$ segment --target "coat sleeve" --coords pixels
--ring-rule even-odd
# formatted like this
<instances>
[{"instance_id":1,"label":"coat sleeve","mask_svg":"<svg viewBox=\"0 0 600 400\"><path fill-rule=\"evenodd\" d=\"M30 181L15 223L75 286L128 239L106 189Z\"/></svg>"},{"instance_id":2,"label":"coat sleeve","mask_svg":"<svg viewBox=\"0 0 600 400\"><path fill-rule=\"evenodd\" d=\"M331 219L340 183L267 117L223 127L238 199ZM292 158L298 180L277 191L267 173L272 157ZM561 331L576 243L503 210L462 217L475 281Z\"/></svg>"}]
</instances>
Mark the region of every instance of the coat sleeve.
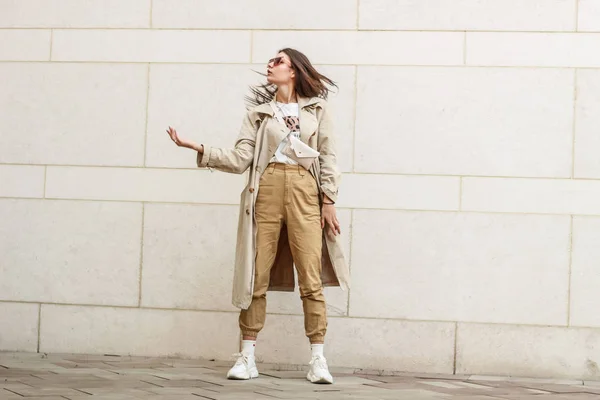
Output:
<instances>
[{"instance_id":1,"label":"coat sleeve","mask_svg":"<svg viewBox=\"0 0 600 400\"><path fill-rule=\"evenodd\" d=\"M331 113L328 105L322 105L322 111L319 126L317 149L320 153L319 159L320 169L321 190L333 201L337 202L339 183L340 185L341 175L337 164L336 145L333 130Z\"/></svg>"},{"instance_id":2,"label":"coat sleeve","mask_svg":"<svg viewBox=\"0 0 600 400\"><path fill-rule=\"evenodd\" d=\"M257 132L259 127L255 112L249 111L245 117L237 139L234 148L230 149L222 148L217 148L204 145L204 154L197 153L197 166L203 168L207 167L216 169L225 172L241 174L245 172L253 162L255 145Z\"/></svg>"}]
</instances>

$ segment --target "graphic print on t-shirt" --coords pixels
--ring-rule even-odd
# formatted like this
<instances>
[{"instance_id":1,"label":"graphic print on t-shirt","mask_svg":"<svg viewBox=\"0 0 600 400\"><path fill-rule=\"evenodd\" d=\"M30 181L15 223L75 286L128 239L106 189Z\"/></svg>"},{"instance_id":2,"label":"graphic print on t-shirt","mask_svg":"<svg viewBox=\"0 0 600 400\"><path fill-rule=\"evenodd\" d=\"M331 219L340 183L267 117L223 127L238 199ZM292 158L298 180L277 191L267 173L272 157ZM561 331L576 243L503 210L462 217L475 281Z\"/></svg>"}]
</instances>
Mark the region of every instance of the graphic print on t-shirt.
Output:
<instances>
[{"instance_id":1,"label":"graphic print on t-shirt","mask_svg":"<svg viewBox=\"0 0 600 400\"><path fill-rule=\"evenodd\" d=\"M272 157L270 162L289 164L293 165L298 163L281 152L289 145L290 137L292 135L297 138L300 138L299 108L297 103L281 103L277 102L276 105L277 110L273 110L278 114L277 120L284 124L290 131L289 135L283 138Z\"/></svg>"},{"instance_id":2,"label":"graphic print on t-shirt","mask_svg":"<svg viewBox=\"0 0 600 400\"><path fill-rule=\"evenodd\" d=\"M283 119L288 129L296 136L298 136L299 130L300 130L299 119L297 116L284 116Z\"/></svg>"}]
</instances>

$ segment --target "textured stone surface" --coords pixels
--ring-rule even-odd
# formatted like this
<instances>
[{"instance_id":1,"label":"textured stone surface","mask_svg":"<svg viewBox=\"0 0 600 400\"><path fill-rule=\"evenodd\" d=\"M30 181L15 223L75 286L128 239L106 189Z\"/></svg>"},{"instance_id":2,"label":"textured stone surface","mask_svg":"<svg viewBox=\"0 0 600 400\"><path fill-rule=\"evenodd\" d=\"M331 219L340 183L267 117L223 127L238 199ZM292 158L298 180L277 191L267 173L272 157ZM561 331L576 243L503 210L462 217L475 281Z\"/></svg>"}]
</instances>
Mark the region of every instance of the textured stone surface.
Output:
<instances>
[{"instance_id":1,"label":"textured stone surface","mask_svg":"<svg viewBox=\"0 0 600 400\"><path fill-rule=\"evenodd\" d=\"M366 400L433 400L437 399L480 400L506 399L563 400L595 399L600 393L600 387L595 382L505 378L490 376L479 376L471 378L467 375L399 373L391 376L382 370L372 375L349 368L333 368L334 384L326 386L310 384L305 378L307 368L259 363L260 378L249 381L227 381L224 376L232 362L217 362L204 360L157 357L140 357L109 355L73 354L0 353L0 398L8 400L20 399L45 400L83 399L130 400L140 399L161 400L184 400L207 399L219 400L294 399L339 399L346 398Z\"/></svg>"},{"instance_id":2,"label":"textured stone surface","mask_svg":"<svg viewBox=\"0 0 600 400\"><path fill-rule=\"evenodd\" d=\"M600 370L597 365L600 358L600 333L597 329L535 326L515 326L499 324L492 325L459 323L457 330L457 347L456 372L472 374L526 376L542 378L557 377L579 379L578 384L583 379L600 380Z\"/></svg>"},{"instance_id":3,"label":"textured stone surface","mask_svg":"<svg viewBox=\"0 0 600 400\"><path fill-rule=\"evenodd\" d=\"M139 65L38 63L0 63L0 74L3 78L0 94L0 123L3 127L3 132L0 136L0 163L41 164L141 166L144 160L145 110L147 86L147 67Z\"/></svg>"},{"instance_id":4,"label":"textured stone surface","mask_svg":"<svg viewBox=\"0 0 600 400\"><path fill-rule=\"evenodd\" d=\"M359 10L360 20L358 26L362 29L419 30L443 30L526 31L569 31L574 29L575 19L575 2L567 0L457 0L452 1L440 0L421 1L417 0L361 0ZM579 17L587 22L585 17L595 0L581 0L585 5L584 15Z\"/></svg>"},{"instance_id":5,"label":"textured stone surface","mask_svg":"<svg viewBox=\"0 0 600 400\"><path fill-rule=\"evenodd\" d=\"M359 317L428 320L514 323L567 324L570 219L566 216L556 216L363 210L355 210L353 223L352 266L353 286L350 295L350 315ZM512 295L506 295L507 287Z\"/></svg>"},{"instance_id":6,"label":"textured stone surface","mask_svg":"<svg viewBox=\"0 0 600 400\"><path fill-rule=\"evenodd\" d=\"M0 199L0 300L117 305L138 305L142 210L141 204L110 202L28 200L22 199Z\"/></svg>"}]
</instances>

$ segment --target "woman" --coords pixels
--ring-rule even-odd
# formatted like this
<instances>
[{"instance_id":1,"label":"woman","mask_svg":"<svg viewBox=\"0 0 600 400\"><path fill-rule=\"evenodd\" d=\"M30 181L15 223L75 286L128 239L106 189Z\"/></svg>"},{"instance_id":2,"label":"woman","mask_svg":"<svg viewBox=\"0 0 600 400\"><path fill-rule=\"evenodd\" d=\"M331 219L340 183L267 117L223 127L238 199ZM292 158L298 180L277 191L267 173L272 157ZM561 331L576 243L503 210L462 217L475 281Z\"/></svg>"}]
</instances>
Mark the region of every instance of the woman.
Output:
<instances>
[{"instance_id":1,"label":"woman","mask_svg":"<svg viewBox=\"0 0 600 400\"><path fill-rule=\"evenodd\" d=\"M257 336L264 325L266 315L266 291L271 290L293 291L295 286L293 268L295 263L304 313L305 332L311 343L312 358L307 379L314 383L333 383L323 352L327 321L323 286L340 286L346 290L348 286L348 272L339 241L340 228L335 209L340 175L338 169L329 108L325 100L328 94L327 85L335 85L330 79L316 71L306 56L297 50L285 48L267 63L267 84L252 89L253 97L248 98L253 105L247 113L234 149L213 148L184 139L171 127L166 131L177 145L197 151L197 165L227 172L241 174L250 168L248 183L241 196L233 291L233 304L241 309L239 324L242 334L242 350L237 361L227 374L229 379L249 379L258 377L254 354Z\"/></svg>"}]
</instances>

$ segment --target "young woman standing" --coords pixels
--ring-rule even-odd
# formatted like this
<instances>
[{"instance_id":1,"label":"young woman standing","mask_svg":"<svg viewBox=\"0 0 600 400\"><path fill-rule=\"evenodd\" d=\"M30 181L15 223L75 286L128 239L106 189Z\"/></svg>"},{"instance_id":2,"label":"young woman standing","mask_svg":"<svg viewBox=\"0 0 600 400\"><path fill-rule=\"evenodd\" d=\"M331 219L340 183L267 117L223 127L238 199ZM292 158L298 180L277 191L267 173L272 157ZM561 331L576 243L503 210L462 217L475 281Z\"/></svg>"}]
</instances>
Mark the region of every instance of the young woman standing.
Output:
<instances>
[{"instance_id":1,"label":"young woman standing","mask_svg":"<svg viewBox=\"0 0 600 400\"><path fill-rule=\"evenodd\" d=\"M293 291L295 286L293 268L295 263L304 313L305 332L311 343L312 358L307 379L314 383L333 383L333 378L329 372L323 349L327 326L326 305L322 286L339 286L348 289L349 273L339 242L340 229L335 206L340 178L332 129L331 113L326 100L329 91L327 85L335 85L331 80L317 71L305 55L295 49L285 48L267 63L267 84L253 88L250 100L253 106L245 116L236 144L232 149L213 148L184 139L171 127L166 131L177 146L191 148L197 152L197 165L240 174L250 169L248 183L241 196L233 291L233 304L241 309L239 324L242 334L242 350L237 361L227 374L229 379L247 379L259 377L254 356L257 335L264 326L266 315L266 291L271 290Z\"/></svg>"}]
</instances>

